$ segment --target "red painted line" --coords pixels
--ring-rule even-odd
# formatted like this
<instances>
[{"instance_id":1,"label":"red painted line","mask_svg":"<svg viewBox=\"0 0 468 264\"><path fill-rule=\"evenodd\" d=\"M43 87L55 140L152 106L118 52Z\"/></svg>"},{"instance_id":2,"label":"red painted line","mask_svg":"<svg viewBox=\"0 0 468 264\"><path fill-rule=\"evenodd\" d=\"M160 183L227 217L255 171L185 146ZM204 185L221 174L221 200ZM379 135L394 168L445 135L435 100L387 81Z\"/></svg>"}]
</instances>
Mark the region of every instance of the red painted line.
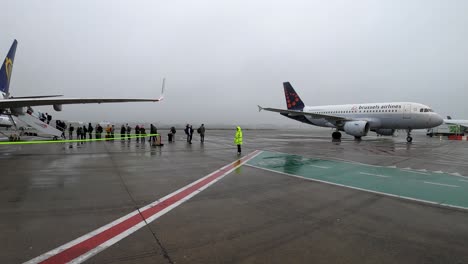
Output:
<instances>
[{"instance_id":1,"label":"red painted line","mask_svg":"<svg viewBox=\"0 0 468 264\"><path fill-rule=\"evenodd\" d=\"M37 263L66 263L71 261L94 249L100 245L126 231L147 219L151 217L172 205L180 201L224 175L254 157L260 151L255 151L232 163L215 172L202 180L179 192L176 191L174 194L168 197L163 201L159 202L155 206L146 208L141 214L136 214L129 218L101 232L66 249L54 255L51 255L49 258Z\"/></svg>"}]
</instances>

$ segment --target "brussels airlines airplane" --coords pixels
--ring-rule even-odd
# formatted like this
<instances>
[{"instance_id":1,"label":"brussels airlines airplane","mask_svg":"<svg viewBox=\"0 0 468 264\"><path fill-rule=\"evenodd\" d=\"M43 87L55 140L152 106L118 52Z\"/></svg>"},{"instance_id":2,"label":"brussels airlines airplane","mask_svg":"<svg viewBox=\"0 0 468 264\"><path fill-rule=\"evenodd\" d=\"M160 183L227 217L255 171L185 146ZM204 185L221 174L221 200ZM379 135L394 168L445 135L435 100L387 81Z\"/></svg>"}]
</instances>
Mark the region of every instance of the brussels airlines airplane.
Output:
<instances>
[{"instance_id":1,"label":"brussels airlines airplane","mask_svg":"<svg viewBox=\"0 0 468 264\"><path fill-rule=\"evenodd\" d=\"M9 89L10 82L17 44L15 39L7 55L0 68L0 115L8 116L12 124L15 123L11 117L13 115L24 122L42 132L56 136L60 136L62 132L35 118L27 114L32 112L31 106L35 106L52 105L56 111L61 111L63 104L113 103L132 102L157 102L163 99L164 85L164 80L163 83L163 90L161 95L158 99L140 98L56 98L62 95L45 95L37 96L15 97L10 96Z\"/></svg>"},{"instance_id":2,"label":"brussels airlines airplane","mask_svg":"<svg viewBox=\"0 0 468 264\"><path fill-rule=\"evenodd\" d=\"M422 129L436 127L443 123L443 119L429 107L420 103L406 102L374 103L356 104L317 106L306 106L289 82L283 83L286 100L287 109L265 108L259 106L259 111L263 110L277 112L286 117L305 123L318 126L335 128L337 130L332 133L332 139L341 139L341 131L353 136L357 139L367 135L369 131L373 131L380 135L393 135L396 129L405 129L407 132L407 141L412 142L411 129Z\"/></svg>"}]
</instances>

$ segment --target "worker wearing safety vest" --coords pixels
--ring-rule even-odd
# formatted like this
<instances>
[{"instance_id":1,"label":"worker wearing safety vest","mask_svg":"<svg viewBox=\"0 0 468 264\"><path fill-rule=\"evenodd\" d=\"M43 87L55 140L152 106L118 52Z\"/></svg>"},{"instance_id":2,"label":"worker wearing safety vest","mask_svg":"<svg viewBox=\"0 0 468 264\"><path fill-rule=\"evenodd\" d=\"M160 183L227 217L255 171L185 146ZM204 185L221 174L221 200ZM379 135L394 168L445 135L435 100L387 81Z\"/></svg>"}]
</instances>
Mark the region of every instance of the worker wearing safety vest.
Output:
<instances>
[{"instance_id":1,"label":"worker wearing safety vest","mask_svg":"<svg viewBox=\"0 0 468 264\"><path fill-rule=\"evenodd\" d=\"M240 155L241 153L241 146L243 143L243 136L241 128L238 126L237 125L237 130L235 135L234 142L237 146L238 152L237 154Z\"/></svg>"}]
</instances>

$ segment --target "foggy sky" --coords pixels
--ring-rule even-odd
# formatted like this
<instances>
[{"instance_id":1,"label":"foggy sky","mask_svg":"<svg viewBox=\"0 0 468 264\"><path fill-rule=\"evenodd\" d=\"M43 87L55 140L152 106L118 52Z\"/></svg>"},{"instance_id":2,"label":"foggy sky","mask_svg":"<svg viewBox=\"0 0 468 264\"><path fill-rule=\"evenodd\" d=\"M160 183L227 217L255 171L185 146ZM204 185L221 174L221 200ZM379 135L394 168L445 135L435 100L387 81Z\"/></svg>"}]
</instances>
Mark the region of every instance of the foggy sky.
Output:
<instances>
[{"instance_id":1,"label":"foggy sky","mask_svg":"<svg viewBox=\"0 0 468 264\"><path fill-rule=\"evenodd\" d=\"M282 81L290 81L307 105L400 101L413 101L429 105L442 115L468 119L468 1L373 1L238 1L96 1L92 0L68 1L2 1L0 21L0 56L2 61L15 37L19 42L9 91L15 96L50 94L63 94L68 97L159 97L162 78L167 77L165 100L160 103L137 103L90 105L64 105L63 112L54 112L51 107L35 107L41 111L52 113L54 118L89 121L121 121L208 124L248 124L263 123L294 125L296 122L273 113L257 111L257 105L285 108Z\"/></svg>"}]
</instances>

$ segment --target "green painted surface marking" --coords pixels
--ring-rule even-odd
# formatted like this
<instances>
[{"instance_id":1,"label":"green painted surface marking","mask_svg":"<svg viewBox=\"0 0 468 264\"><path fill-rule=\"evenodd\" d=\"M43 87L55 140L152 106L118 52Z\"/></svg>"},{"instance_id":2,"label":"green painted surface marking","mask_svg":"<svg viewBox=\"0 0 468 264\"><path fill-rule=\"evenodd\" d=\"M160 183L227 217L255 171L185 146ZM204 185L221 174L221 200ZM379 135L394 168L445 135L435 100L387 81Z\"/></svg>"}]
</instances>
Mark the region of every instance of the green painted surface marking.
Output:
<instances>
[{"instance_id":1,"label":"green painted surface marking","mask_svg":"<svg viewBox=\"0 0 468 264\"><path fill-rule=\"evenodd\" d=\"M264 151L246 164L270 170L334 184L338 184L350 187L406 198L420 200L427 202L468 209L468 177L459 177L444 173L438 173L377 166L346 162L310 158L306 158L301 156L270 152Z\"/></svg>"},{"instance_id":2,"label":"green painted surface marking","mask_svg":"<svg viewBox=\"0 0 468 264\"><path fill-rule=\"evenodd\" d=\"M121 136L118 134L113 134L116 135L112 138L105 138L105 134L102 138L96 139L97 138L89 139L83 139L61 140L41 140L19 141L8 141L0 142L0 145L14 145L35 144L41 144L60 143L67 143L84 142L103 141L107 141L114 140L140 138L145 137L156 136L160 134L145 134L144 136L140 135L133 134L132 133L130 137L125 136Z\"/></svg>"}]
</instances>

